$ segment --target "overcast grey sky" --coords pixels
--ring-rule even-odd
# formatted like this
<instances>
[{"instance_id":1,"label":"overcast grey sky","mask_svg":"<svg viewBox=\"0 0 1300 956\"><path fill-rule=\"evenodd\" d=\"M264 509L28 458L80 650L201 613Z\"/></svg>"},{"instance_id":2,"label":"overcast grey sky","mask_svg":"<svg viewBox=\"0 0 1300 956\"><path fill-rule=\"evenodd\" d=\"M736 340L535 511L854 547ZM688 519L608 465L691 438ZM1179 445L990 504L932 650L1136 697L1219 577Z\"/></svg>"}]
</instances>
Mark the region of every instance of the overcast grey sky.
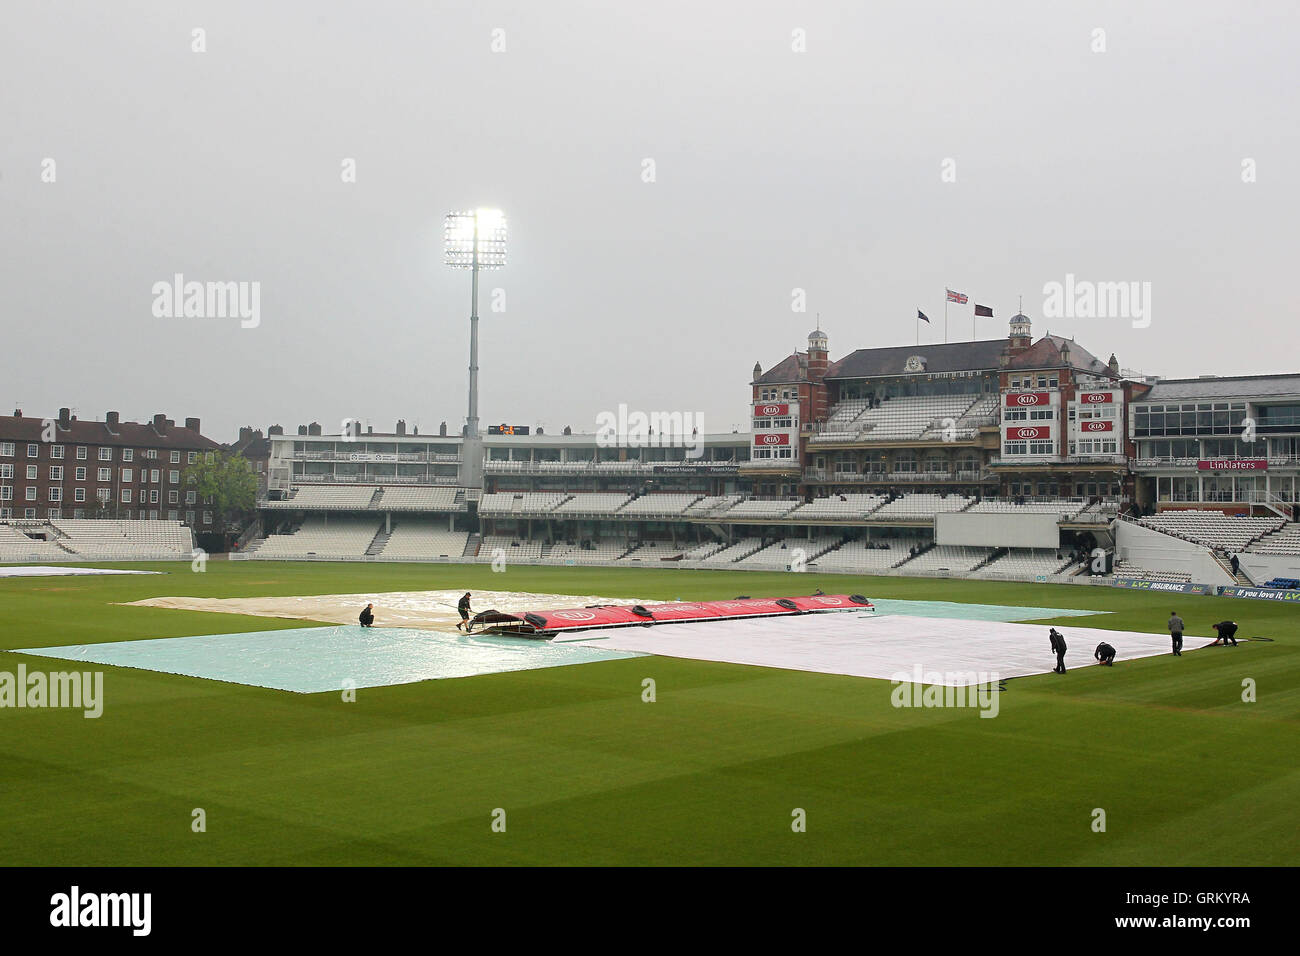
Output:
<instances>
[{"instance_id":1,"label":"overcast grey sky","mask_svg":"<svg viewBox=\"0 0 1300 956\"><path fill-rule=\"evenodd\" d=\"M481 320L481 418L590 432L601 409L682 410L701 414L710 432L745 422L750 372L804 346L819 313L835 359L859 347L912 344L918 306L936 320L922 340L941 339L945 284L995 308L977 337L1001 337L1021 294L1036 331L1072 335L1104 359L1114 350L1125 367L1168 376L1300 371L1294 287L1299 186L1295 3L1158 3L544 2L51 2L7 5L0 34L0 402L35 415L74 405L84 418L200 415L207 435L229 441L238 426L364 418L387 431L399 416L428 430L464 421L468 338L469 275L441 265L442 216L451 209L496 205L510 217L510 267L484 276L484 292L504 288L506 310ZM1151 282L1151 326L1137 329L1128 318L1042 319L1045 282L1083 280ZM151 286L178 273L190 280L260 282L261 320L155 318ZM952 308L949 337L970 338L970 309ZM807 313L792 312L792 289L806 289ZM344 159L356 159L356 182L342 180ZM192 52L194 29L205 31L207 52ZM1257 182L1242 182L1244 160L1254 161ZM55 182L42 182L44 160L54 159Z\"/></svg>"}]
</instances>

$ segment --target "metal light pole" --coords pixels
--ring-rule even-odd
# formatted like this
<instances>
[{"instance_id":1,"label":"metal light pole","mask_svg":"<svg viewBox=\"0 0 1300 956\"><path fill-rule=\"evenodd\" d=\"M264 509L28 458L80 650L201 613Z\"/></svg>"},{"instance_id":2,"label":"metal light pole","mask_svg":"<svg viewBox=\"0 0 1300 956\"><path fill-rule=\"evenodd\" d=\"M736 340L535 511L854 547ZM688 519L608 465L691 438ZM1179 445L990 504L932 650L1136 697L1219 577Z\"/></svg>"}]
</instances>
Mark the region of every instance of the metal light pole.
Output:
<instances>
[{"instance_id":1,"label":"metal light pole","mask_svg":"<svg viewBox=\"0 0 1300 956\"><path fill-rule=\"evenodd\" d=\"M477 209L447 214L445 222L445 263L451 267L471 270L472 285L470 327L470 352L467 413L461 472L461 486L468 487L481 485L482 462L478 410L478 281L480 270L503 268L506 262L506 219L499 210Z\"/></svg>"}]
</instances>

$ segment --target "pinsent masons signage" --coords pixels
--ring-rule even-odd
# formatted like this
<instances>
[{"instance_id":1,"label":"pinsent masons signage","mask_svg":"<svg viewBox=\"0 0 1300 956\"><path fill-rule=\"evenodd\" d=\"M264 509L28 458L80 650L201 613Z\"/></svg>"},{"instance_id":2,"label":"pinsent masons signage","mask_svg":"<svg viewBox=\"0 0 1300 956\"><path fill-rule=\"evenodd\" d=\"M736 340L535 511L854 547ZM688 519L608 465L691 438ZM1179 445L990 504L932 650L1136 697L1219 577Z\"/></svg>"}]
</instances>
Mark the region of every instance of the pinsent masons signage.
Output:
<instances>
[{"instance_id":1,"label":"pinsent masons signage","mask_svg":"<svg viewBox=\"0 0 1300 956\"><path fill-rule=\"evenodd\" d=\"M1050 394L1046 392L1027 392L1023 393L1009 393L1006 397L1006 406L1011 407L1022 407L1046 405L1050 404Z\"/></svg>"},{"instance_id":2,"label":"pinsent masons signage","mask_svg":"<svg viewBox=\"0 0 1300 956\"><path fill-rule=\"evenodd\" d=\"M1227 586L1220 589L1220 596L1238 598L1268 600L1295 603L1300 603L1300 591L1292 590L1277 590L1262 588L1246 588L1234 586Z\"/></svg>"},{"instance_id":3,"label":"pinsent masons signage","mask_svg":"<svg viewBox=\"0 0 1300 956\"><path fill-rule=\"evenodd\" d=\"M738 464L700 464L678 463L666 463L653 466L652 473L657 474L719 475L731 475L738 474Z\"/></svg>"},{"instance_id":4,"label":"pinsent masons signage","mask_svg":"<svg viewBox=\"0 0 1300 956\"><path fill-rule=\"evenodd\" d=\"M1213 459L1205 460L1197 460L1197 470L1227 471L1268 470L1268 459Z\"/></svg>"},{"instance_id":5,"label":"pinsent masons signage","mask_svg":"<svg viewBox=\"0 0 1300 956\"><path fill-rule=\"evenodd\" d=\"M1117 578L1111 583L1114 587L1182 594L1213 594L1215 589L1210 585L1179 582L1160 581L1136 578Z\"/></svg>"}]
</instances>

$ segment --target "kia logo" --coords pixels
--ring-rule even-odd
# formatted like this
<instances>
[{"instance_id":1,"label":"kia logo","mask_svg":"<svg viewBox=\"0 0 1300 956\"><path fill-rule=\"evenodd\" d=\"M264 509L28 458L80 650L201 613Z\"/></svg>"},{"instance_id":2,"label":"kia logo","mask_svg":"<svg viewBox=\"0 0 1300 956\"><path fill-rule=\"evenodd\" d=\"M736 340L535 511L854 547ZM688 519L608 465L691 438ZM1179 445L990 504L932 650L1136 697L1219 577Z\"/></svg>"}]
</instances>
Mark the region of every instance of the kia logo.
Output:
<instances>
[{"instance_id":1,"label":"kia logo","mask_svg":"<svg viewBox=\"0 0 1300 956\"><path fill-rule=\"evenodd\" d=\"M1085 423L1085 430L1090 431L1103 431L1108 430L1106 422L1095 421Z\"/></svg>"},{"instance_id":2,"label":"kia logo","mask_svg":"<svg viewBox=\"0 0 1300 956\"><path fill-rule=\"evenodd\" d=\"M1017 430L1017 437L1027 439L1037 438L1040 433L1040 429L1031 427L1029 428L1021 428Z\"/></svg>"},{"instance_id":3,"label":"kia logo","mask_svg":"<svg viewBox=\"0 0 1300 956\"><path fill-rule=\"evenodd\" d=\"M554 614L553 616L567 621L587 621L595 619L595 615L587 611L562 611Z\"/></svg>"},{"instance_id":4,"label":"kia logo","mask_svg":"<svg viewBox=\"0 0 1300 956\"><path fill-rule=\"evenodd\" d=\"M1034 405L1038 403L1038 399L1036 395L1032 394L1023 394L1017 397L1018 405Z\"/></svg>"},{"instance_id":5,"label":"kia logo","mask_svg":"<svg viewBox=\"0 0 1300 956\"><path fill-rule=\"evenodd\" d=\"M760 437L760 442L767 444L779 444L780 442L781 436L776 434L766 434Z\"/></svg>"},{"instance_id":6,"label":"kia logo","mask_svg":"<svg viewBox=\"0 0 1300 956\"><path fill-rule=\"evenodd\" d=\"M780 411L779 406L773 405L764 405L759 410L759 416L770 416L779 414Z\"/></svg>"},{"instance_id":7,"label":"kia logo","mask_svg":"<svg viewBox=\"0 0 1300 956\"><path fill-rule=\"evenodd\" d=\"M1105 394L1097 393L1092 393L1085 396L1085 401L1092 403L1104 403L1107 397Z\"/></svg>"}]
</instances>

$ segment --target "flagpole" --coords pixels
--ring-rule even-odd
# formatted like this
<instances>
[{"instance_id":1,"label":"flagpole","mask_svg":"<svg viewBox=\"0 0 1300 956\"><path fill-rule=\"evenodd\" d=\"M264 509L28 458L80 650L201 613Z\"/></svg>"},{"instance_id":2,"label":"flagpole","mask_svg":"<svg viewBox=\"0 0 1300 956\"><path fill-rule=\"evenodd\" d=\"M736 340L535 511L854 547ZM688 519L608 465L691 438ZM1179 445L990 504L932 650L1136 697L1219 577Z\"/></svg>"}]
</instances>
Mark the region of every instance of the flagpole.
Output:
<instances>
[{"instance_id":1,"label":"flagpole","mask_svg":"<svg viewBox=\"0 0 1300 956\"><path fill-rule=\"evenodd\" d=\"M948 326L948 296L946 290L945 295L944 307L945 321L945 330L944 343L947 344Z\"/></svg>"}]
</instances>

